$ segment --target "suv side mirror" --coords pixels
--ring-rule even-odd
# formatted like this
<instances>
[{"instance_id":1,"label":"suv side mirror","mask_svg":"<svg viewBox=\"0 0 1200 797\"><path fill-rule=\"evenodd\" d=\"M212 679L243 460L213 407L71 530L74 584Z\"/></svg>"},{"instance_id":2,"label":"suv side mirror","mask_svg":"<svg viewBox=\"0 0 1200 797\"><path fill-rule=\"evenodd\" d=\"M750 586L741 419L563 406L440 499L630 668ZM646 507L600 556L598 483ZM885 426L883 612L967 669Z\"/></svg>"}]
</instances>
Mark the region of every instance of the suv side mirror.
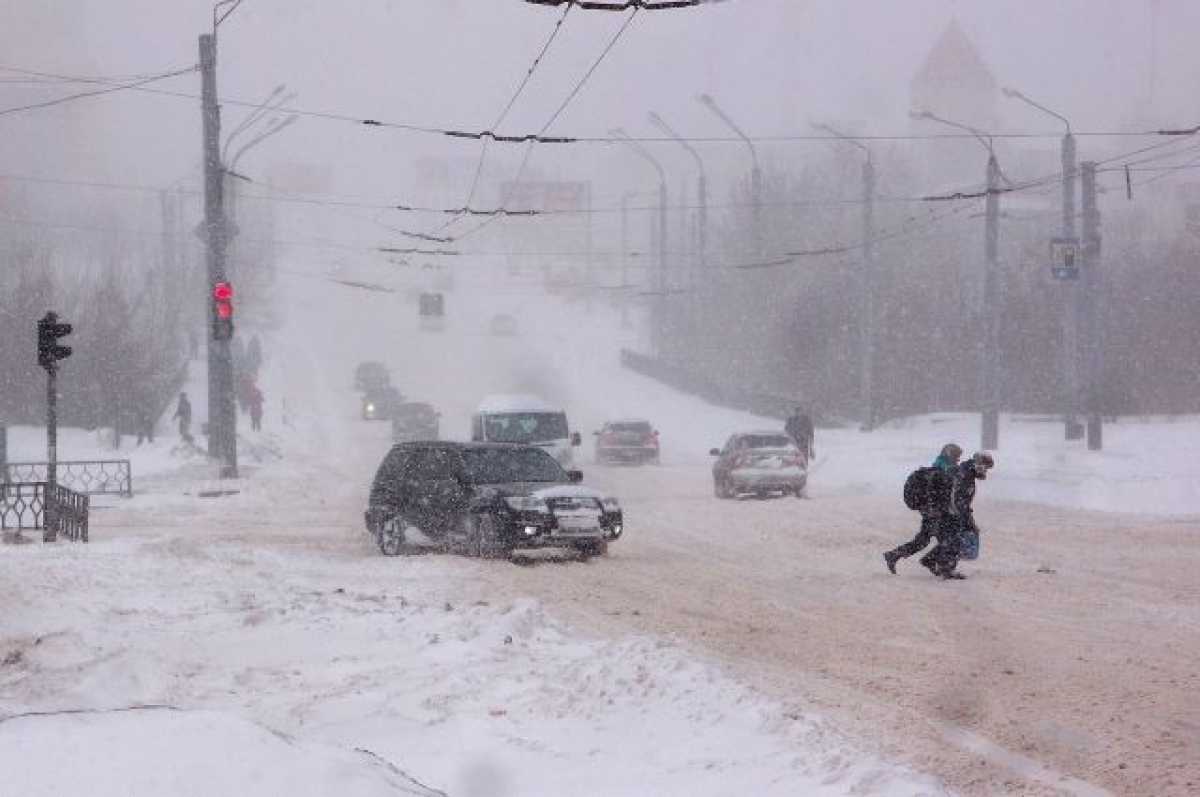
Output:
<instances>
[{"instance_id":1,"label":"suv side mirror","mask_svg":"<svg viewBox=\"0 0 1200 797\"><path fill-rule=\"evenodd\" d=\"M571 445L575 447L581 446L582 442L582 438L579 432L575 432L571 434L570 439Z\"/></svg>"},{"instance_id":2,"label":"suv side mirror","mask_svg":"<svg viewBox=\"0 0 1200 797\"><path fill-rule=\"evenodd\" d=\"M709 451L710 456L714 456L719 457L721 454L720 450L716 448L714 448Z\"/></svg>"},{"instance_id":3,"label":"suv side mirror","mask_svg":"<svg viewBox=\"0 0 1200 797\"><path fill-rule=\"evenodd\" d=\"M577 470L567 470L567 479L570 484L580 484L583 480L584 472Z\"/></svg>"}]
</instances>

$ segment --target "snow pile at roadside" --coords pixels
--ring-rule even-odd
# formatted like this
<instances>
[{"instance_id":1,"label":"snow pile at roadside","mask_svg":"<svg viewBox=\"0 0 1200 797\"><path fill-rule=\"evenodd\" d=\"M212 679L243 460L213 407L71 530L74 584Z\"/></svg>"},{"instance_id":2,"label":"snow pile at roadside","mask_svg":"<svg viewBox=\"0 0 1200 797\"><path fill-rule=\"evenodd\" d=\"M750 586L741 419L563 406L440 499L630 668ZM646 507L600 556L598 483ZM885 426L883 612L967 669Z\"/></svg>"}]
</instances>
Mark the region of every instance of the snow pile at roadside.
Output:
<instances>
[{"instance_id":1,"label":"snow pile at roadside","mask_svg":"<svg viewBox=\"0 0 1200 797\"><path fill-rule=\"evenodd\" d=\"M1088 510L1169 515L1200 515L1200 456L1200 416L1147 419L1127 418L1105 425L1104 451L1090 452L1083 441L1064 441L1061 420L1003 415L996 466L980 499L999 498ZM541 318L546 332L526 340L553 373L573 426L587 431L616 416L649 418L661 432L664 464L700 465L711 461L706 451L721 445L732 432L783 427L781 421L718 407L620 367L619 346L638 343L620 327L616 313L598 308L589 315L583 308L551 300ZM867 434L854 429L818 429L817 458L811 473L810 494L868 494L900 497L904 477L915 468L932 461L944 443L957 442L969 454L977 449L981 434L978 414L931 414L895 421Z\"/></svg>"},{"instance_id":2,"label":"snow pile at roadside","mask_svg":"<svg viewBox=\"0 0 1200 797\"><path fill-rule=\"evenodd\" d=\"M404 794L434 797L440 793L420 786L388 763L371 754L298 741L227 714L206 711L186 712L148 707L143 710L16 717L0 723L0 747L6 793L28 797L87 794L96 797L139 795L273 797L284 795L291 797L393 797Z\"/></svg>"},{"instance_id":3,"label":"snow pile at roadside","mask_svg":"<svg viewBox=\"0 0 1200 797\"><path fill-rule=\"evenodd\" d=\"M22 718L8 733L58 739L49 749L83 751L93 793L143 795L176 793L157 778L210 766L207 793L270 794L297 757L311 760L301 772L317 787L339 773L357 773L362 790L324 792L370 794L383 774L352 751L367 749L427 785L454 795L671 794L714 795L893 795L944 794L935 781L864 753L835 729L795 708L766 699L672 644L648 638L586 639L548 616L540 605L496 584L513 565L437 556L391 559L372 555L364 540L329 529L297 531L266 544L215 542L200 524L165 536L151 532L83 547L32 546L0 552L0 580L14 586L0 646L0 686L10 713L165 704L188 710L184 715L113 714L104 719ZM0 768L9 773L26 767L27 749L0 738ZM127 776L140 755L165 757L139 780ZM235 716L288 735L287 742L234 722ZM59 773L45 782L30 774L28 783L71 786ZM180 735L195 737L195 749L172 749ZM561 562L543 566L570 568L602 565ZM61 760L47 753L39 768Z\"/></svg>"},{"instance_id":4,"label":"snow pile at roadside","mask_svg":"<svg viewBox=\"0 0 1200 797\"><path fill-rule=\"evenodd\" d=\"M997 464L979 493L980 500L1008 499L1078 509L1163 515L1200 515L1200 459L1193 453L1200 449L1200 418L1189 416L1155 419L1124 418L1106 425L1103 451L1090 452L1082 441L1064 442L1061 421L1006 415L1001 418L1000 447L995 453ZM912 469L931 462L944 443L957 442L970 456L980 440L980 422L978 414L942 414L903 419L866 434L856 430L818 430L818 458L810 481L813 495L870 493L895 496L899 502L904 479Z\"/></svg>"}]
</instances>

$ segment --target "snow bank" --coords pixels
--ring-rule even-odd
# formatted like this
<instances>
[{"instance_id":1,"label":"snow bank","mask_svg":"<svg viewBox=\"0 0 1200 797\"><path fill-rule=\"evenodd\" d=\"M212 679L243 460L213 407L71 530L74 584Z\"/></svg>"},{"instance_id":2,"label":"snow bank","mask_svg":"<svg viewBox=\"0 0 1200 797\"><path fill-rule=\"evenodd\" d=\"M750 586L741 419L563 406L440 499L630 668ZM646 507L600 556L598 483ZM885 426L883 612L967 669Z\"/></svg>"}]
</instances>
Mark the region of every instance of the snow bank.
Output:
<instances>
[{"instance_id":1,"label":"snow bank","mask_svg":"<svg viewBox=\"0 0 1200 797\"><path fill-rule=\"evenodd\" d=\"M0 760L5 793L27 797L78 795L127 797L139 795L273 797L325 797L336 794L345 797L392 797L403 794L433 797L440 792L423 787L374 754L302 742L232 715L210 711L184 712L155 707L138 710L14 717L0 723Z\"/></svg>"},{"instance_id":2,"label":"snow bank","mask_svg":"<svg viewBox=\"0 0 1200 797\"><path fill-rule=\"evenodd\" d=\"M999 499L1023 501L1075 509L1159 515L1200 515L1200 459L1193 454L1200 449L1200 418L1192 416L1149 419L1124 418L1105 425L1105 446L1101 452L1088 451L1082 441L1064 442L1061 421L1025 416L1003 416L1001 420L1000 447L995 453L997 465L979 491L980 501ZM914 468L932 461L944 443L956 442L970 455L980 439L980 422L977 414L940 414L903 419L868 434L855 430L819 430L817 437L818 459L809 482L811 494L876 494L900 496L904 477Z\"/></svg>"}]
</instances>

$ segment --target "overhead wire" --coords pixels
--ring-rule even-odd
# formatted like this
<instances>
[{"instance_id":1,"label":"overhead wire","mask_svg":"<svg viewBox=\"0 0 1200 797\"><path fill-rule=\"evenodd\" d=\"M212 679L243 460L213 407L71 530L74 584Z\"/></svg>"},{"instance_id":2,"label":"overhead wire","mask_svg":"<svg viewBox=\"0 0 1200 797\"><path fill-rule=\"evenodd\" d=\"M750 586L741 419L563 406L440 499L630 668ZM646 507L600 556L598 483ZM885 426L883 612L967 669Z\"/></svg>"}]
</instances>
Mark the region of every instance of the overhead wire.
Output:
<instances>
[{"instance_id":1,"label":"overhead wire","mask_svg":"<svg viewBox=\"0 0 1200 797\"><path fill-rule=\"evenodd\" d=\"M48 100L0 109L0 116L52 107L78 100L129 90L134 90L149 84L198 71L198 65L191 66L153 75L130 82L111 85L105 88L72 94ZM83 81L87 82L102 82L100 81Z\"/></svg>"},{"instance_id":2,"label":"overhead wire","mask_svg":"<svg viewBox=\"0 0 1200 797\"><path fill-rule=\"evenodd\" d=\"M490 128L493 133L498 131L531 81L535 73L559 35L572 7L568 4L559 18L526 72L523 78ZM469 208L474 201L485 166L491 139L484 137L481 141L481 150L464 207ZM441 232L449 228L464 215L465 211L440 226L435 232Z\"/></svg>"},{"instance_id":3,"label":"overhead wire","mask_svg":"<svg viewBox=\"0 0 1200 797\"><path fill-rule=\"evenodd\" d=\"M611 38L600 54L568 94L565 99L539 131L537 135L542 136L546 133L583 89L635 20L640 9L635 7L628 17ZM526 146L522 160L515 177L509 184L509 189L501 203L501 208L506 208L525 174L533 151L533 142ZM457 241L476 234L489 226L502 216L498 214L490 216L482 222L456 237Z\"/></svg>"}]
</instances>

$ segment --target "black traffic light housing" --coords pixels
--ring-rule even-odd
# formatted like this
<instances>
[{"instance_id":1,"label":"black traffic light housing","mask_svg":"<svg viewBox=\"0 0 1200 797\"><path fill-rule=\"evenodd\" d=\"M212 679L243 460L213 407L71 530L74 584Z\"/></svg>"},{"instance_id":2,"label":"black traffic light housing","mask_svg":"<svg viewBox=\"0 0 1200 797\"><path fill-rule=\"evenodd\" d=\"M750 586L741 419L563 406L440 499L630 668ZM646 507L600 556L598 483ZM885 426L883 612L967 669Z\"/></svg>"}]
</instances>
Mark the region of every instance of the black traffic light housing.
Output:
<instances>
[{"instance_id":1,"label":"black traffic light housing","mask_svg":"<svg viewBox=\"0 0 1200 797\"><path fill-rule=\"evenodd\" d=\"M212 293L212 340L228 340L232 338L234 329L233 318L233 288L231 283L222 281L214 283Z\"/></svg>"},{"instance_id":2,"label":"black traffic light housing","mask_svg":"<svg viewBox=\"0 0 1200 797\"><path fill-rule=\"evenodd\" d=\"M70 357L73 351L70 347L57 344L57 340L72 333L73 328L71 324L59 323L57 315L52 312L48 312L38 323L38 362L41 367L48 369L53 368L56 362Z\"/></svg>"}]
</instances>

